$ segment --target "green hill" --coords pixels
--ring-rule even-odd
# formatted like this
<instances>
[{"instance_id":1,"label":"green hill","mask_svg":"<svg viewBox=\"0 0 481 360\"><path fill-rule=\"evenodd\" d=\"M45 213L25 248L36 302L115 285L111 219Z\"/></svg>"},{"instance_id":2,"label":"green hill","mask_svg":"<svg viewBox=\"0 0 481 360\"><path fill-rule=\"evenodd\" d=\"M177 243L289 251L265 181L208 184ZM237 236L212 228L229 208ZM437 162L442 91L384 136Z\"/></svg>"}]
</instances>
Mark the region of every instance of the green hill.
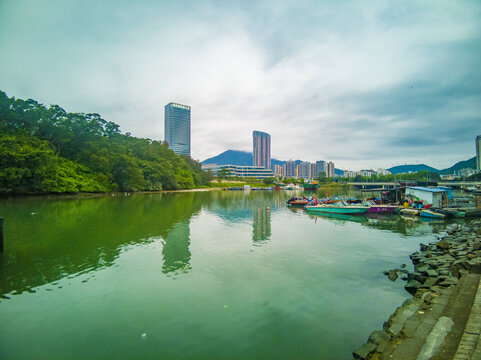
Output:
<instances>
[{"instance_id":1,"label":"green hill","mask_svg":"<svg viewBox=\"0 0 481 360\"><path fill-rule=\"evenodd\" d=\"M440 174L444 175L448 174L452 174L460 170L465 168L469 168L476 169L476 157L474 157L467 160L458 162L449 168L444 169L439 171Z\"/></svg>"},{"instance_id":2,"label":"green hill","mask_svg":"<svg viewBox=\"0 0 481 360\"><path fill-rule=\"evenodd\" d=\"M55 193L122 191L145 191L167 189L185 189L209 183L211 175L201 170L201 165L189 157L179 156L169 149L167 144L149 139L137 138L128 134L122 134L117 124L105 121L98 113L68 113L57 105L45 106L31 99L25 100L10 98L5 93L0 91L0 194Z\"/></svg>"}]
</instances>

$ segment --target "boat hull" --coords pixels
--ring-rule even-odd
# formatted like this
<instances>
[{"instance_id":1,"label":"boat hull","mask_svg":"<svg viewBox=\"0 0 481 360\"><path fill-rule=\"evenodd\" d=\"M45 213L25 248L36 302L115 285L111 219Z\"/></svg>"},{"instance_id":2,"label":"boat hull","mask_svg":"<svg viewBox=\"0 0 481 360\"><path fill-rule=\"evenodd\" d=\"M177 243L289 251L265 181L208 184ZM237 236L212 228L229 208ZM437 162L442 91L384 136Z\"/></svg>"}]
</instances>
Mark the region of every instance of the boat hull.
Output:
<instances>
[{"instance_id":1,"label":"boat hull","mask_svg":"<svg viewBox=\"0 0 481 360\"><path fill-rule=\"evenodd\" d=\"M321 213L342 214L361 214L367 212L368 208L366 207L351 206L341 207L332 206L326 205L328 206L307 206L305 207L308 212L315 213Z\"/></svg>"},{"instance_id":2,"label":"boat hull","mask_svg":"<svg viewBox=\"0 0 481 360\"><path fill-rule=\"evenodd\" d=\"M443 219L447 216L443 214L442 214L427 210L422 210L420 214L420 216L426 218Z\"/></svg>"},{"instance_id":3,"label":"boat hull","mask_svg":"<svg viewBox=\"0 0 481 360\"><path fill-rule=\"evenodd\" d=\"M303 207L309 203L306 199L305 201L292 201L288 202L288 205L294 207Z\"/></svg>"},{"instance_id":4,"label":"boat hull","mask_svg":"<svg viewBox=\"0 0 481 360\"><path fill-rule=\"evenodd\" d=\"M380 205L376 205L369 207L370 208L366 211L369 213L387 213L394 212L397 207L398 206Z\"/></svg>"}]
</instances>

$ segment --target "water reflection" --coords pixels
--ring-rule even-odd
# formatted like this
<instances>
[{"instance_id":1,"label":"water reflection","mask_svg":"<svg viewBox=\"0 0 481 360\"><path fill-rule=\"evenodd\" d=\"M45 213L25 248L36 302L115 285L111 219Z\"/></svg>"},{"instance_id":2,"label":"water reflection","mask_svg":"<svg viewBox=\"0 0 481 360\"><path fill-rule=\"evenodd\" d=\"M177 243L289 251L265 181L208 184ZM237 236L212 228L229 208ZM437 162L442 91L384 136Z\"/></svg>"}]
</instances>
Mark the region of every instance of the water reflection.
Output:
<instances>
[{"instance_id":1,"label":"water reflection","mask_svg":"<svg viewBox=\"0 0 481 360\"><path fill-rule=\"evenodd\" d=\"M253 232L252 239L254 243L256 242L268 240L271 235L271 215L270 211L266 208L255 208L253 211Z\"/></svg>"},{"instance_id":2,"label":"water reflection","mask_svg":"<svg viewBox=\"0 0 481 360\"><path fill-rule=\"evenodd\" d=\"M5 226L6 244L5 253L0 254L0 294L29 291L36 287L67 277L76 276L98 269L111 266L127 245L147 243L161 238L165 239L165 248L162 253L165 271L188 269L191 255L189 249L189 222L191 217L199 211L209 196L204 193L188 193L184 194L142 194L130 196L106 196L91 198L27 198L1 200L0 205L0 214L6 219Z\"/></svg>"},{"instance_id":3,"label":"water reflection","mask_svg":"<svg viewBox=\"0 0 481 360\"><path fill-rule=\"evenodd\" d=\"M447 225L453 223L464 223L464 220L460 219L441 220L431 219L427 220L423 218L406 217L394 214L382 214L371 213L367 214L359 215L335 214L316 214L318 215L308 214L315 222L322 220L332 222L339 226L343 226L350 222L359 223L364 226L381 230L385 230L406 235L418 235L421 233L430 233L428 232L438 233L446 229Z\"/></svg>"},{"instance_id":4,"label":"water reflection","mask_svg":"<svg viewBox=\"0 0 481 360\"><path fill-rule=\"evenodd\" d=\"M277 213L289 214L292 210L299 216L309 216L314 220L330 221L340 225L355 221L364 226L409 235L442 231L449 222L425 222L419 219L406 219L400 216L386 214L357 217L322 217L304 214L304 209L287 209L286 200L293 195L290 191L279 192L257 191L246 192L217 191L168 194L143 194L128 196L101 196L93 198L72 197L68 198L53 197L4 199L0 200L0 216L5 217L5 253L0 254L0 294L29 291L36 287L67 277L76 276L113 265L120 254L131 246L162 240L162 273L167 274L191 271L191 217L204 208L221 217L226 225L233 226L239 223L252 223L252 242L257 243L271 239L272 235L271 224Z\"/></svg>"},{"instance_id":5,"label":"water reflection","mask_svg":"<svg viewBox=\"0 0 481 360\"><path fill-rule=\"evenodd\" d=\"M164 244L162 252L163 260L162 272L166 274L173 272L178 272L187 273L191 268L190 264L191 254L189 249L190 243L190 221L176 224L164 240Z\"/></svg>"}]
</instances>

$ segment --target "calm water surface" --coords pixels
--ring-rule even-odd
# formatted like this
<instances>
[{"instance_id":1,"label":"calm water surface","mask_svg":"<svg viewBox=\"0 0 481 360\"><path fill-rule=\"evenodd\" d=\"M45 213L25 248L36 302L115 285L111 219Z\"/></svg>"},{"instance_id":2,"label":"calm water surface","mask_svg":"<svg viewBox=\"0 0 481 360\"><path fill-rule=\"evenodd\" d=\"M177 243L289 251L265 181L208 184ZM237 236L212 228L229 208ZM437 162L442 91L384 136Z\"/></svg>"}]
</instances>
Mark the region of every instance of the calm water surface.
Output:
<instances>
[{"instance_id":1,"label":"calm water surface","mask_svg":"<svg viewBox=\"0 0 481 360\"><path fill-rule=\"evenodd\" d=\"M398 216L329 218L311 216L300 210L286 208L285 201L294 192L243 191L239 192L216 191L197 193L147 194L85 198L25 198L0 200L0 215L5 218L6 252L0 255L0 359L294 359L350 359L352 350L364 342L372 330L381 328L384 321L408 296L401 281L391 282L382 274L383 270L410 263L408 255L417 249L420 242L433 241L434 234L444 230L446 223L406 220Z\"/></svg>"}]
</instances>

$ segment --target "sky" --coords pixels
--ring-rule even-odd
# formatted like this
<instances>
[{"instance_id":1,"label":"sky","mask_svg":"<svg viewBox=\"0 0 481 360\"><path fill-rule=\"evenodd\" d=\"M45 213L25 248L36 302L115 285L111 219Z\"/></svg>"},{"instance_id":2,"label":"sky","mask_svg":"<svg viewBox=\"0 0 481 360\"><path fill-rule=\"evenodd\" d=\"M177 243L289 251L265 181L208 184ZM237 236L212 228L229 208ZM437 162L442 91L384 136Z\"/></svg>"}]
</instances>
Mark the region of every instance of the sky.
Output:
<instances>
[{"instance_id":1,"label":"sky","mask_svg":"<svg viewBox=\"0 0 481 360\"><path fill-rule=\"evenodd\" d=\"M192 157L201 161L229 149L252 151L252 131L257 130L271 133L271 156L280 160L299 159L307 161L329 160L341 169L386 168L396 165L424 163L439 169L475 156L475 136L481 133L481 1L467 0L317 1L185 0L168 1L80 0L0 0L0 90L21 99L31 98L46 105L57 104L70 112L98 113L106 120L119 124L122 132L130 132L133 136L164 140L164 106L171 101L191 106Z\"/></svg>"}]
</instances>

